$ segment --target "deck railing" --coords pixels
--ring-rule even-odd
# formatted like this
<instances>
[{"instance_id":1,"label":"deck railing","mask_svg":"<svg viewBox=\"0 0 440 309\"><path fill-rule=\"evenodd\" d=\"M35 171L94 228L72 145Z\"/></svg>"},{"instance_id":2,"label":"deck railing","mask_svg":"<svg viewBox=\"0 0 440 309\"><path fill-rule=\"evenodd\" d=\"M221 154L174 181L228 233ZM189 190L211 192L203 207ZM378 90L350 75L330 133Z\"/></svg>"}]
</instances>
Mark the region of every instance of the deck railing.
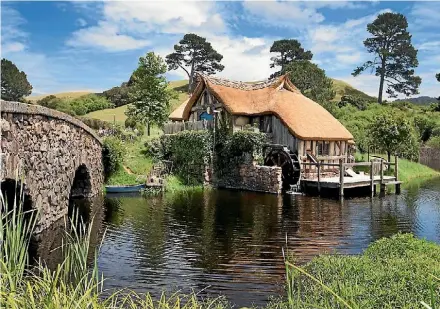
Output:
<instances>
[{"instance_id":1,"label":"deck railing","mask_svg":"<svg viewBox=\"0 0 440 309\"><path fill-rule=\"evenodd\" d=\"M375 191L375 181L378 182L375 178L377 167L379 167L380 182L380 189L381 193L385 192L387 184L395 184L396 188L396 193L399 194L400 192L400 181L398 181L398 156L395 156L395 162L388 162L383 159L381 160L374 159L369 162L364 162L346 163L341 159L338 164L334 163L314 162L303 162L300 164L307 166L316 166L318 192L322 191L321 190L321 186L322 172L323 168L328 167L339 168L339 196L342 197L344 196L344 179L345 173L347 168L360 167L369 167L370 184L371 190L371 194L374 195ZM384 182L384 172L386 167L390 167L394 165L394 181L390 182Z\"/></svg>"},{"instance_id":2,"label":"deck railing","mask_svg":"<svg viewBox=\"0 0 440 309\"><path fill-rule=\"evenodd\" d=\"M164 127L164 134L173 134L181 132L186 130L190 130L197 131L211 129L213 128L213 121L201 120L203 121L199 121L191 122L192 121L184 122L170 122L165 124Z\"/></svg>"}]
</instances>

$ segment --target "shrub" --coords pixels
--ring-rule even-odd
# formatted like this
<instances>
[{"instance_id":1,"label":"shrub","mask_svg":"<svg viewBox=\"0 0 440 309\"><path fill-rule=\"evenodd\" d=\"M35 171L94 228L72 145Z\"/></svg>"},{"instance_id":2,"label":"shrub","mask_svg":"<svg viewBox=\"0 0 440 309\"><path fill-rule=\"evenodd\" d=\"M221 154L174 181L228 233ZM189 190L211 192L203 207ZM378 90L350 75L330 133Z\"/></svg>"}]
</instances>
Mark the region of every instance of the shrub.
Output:
<instances>
[{"instance_id":1,"label":"shrub","mask_svg":"<svg viewBox=\"0 0 440 309\"><path fill-rule=\"evenodd\" d=\"M341 97L341 101L338 104L339 107L344 107L348 105L351 105L355 107L360 110L366 110L367 108L367 101L361 97L349 95L345 95Z\"/></svg>"},{"instance_id":2,"label":"shrub","mask_svg":"<svg viewBox=\"0 0 440 309\"><path fill-rule=\"evenodd\" d=\"M136 127L137 123L137 121L132 117L127 117L127 119L126 119L124 124L125 126L125 128L129 128L134 129Z\"/></svg>"},{"instance_id":3,"label":"shrub","mask_svg":"<svg viewBox=\"0 0 440 309\"><path fill-rule=\"evenodd\" d=\"M426 142L427 146L434 148L439 148L440 150L440 136L433 136L435 137L431 137L431 138L427 143Z\"/></svg>"},{"instance_id":4,"label":"shrub","mask_svg":"<svg viewBox=\"0 0 440 309\"><path fill-rule=\"evenodd\" d=\"M103 150L103 159L104 171L106 179L112 174L117 171L123 159L123 146L121 142L118 138L112 137L108 137L104 139Z\"/></svg>"},{"instance_id":5,"label":"shrub","mask_svg":"<svg viewBox=\"0 0 440 309\"><path fill-rule=\"evenodd\" d=\"M95 95L97 94L88 94L75 99L71 102L72 107L75 106L84 106L88 112L85 113L89 113L95 111L114 107L114 105L105 98L106 97Z\"/></svg>"}]
</instances>

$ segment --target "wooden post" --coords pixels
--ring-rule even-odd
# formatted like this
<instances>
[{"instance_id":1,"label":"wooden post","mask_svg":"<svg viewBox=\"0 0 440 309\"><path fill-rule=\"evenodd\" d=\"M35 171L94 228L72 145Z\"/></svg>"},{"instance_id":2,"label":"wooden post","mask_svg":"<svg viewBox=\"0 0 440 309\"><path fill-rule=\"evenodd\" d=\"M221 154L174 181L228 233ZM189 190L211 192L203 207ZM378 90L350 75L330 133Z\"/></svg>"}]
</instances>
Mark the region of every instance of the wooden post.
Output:
<instances>
[{"instance_id":1,"label":"wooden post","mask_svg":"<svg viewBox=\"0 0 440 309\"><path fill-rule=\"evenodd\" d=\"M370 183L371 197L373 197L375 193L374 176L374 160L371 160L370 163L371 163L370 170Z\"/></svg>"},{"instance_id":2,"label":"wooden post","mask_svg":"<svg viewBox=\"0 0 440 309\"><path fill-rule=\"evenodd\" d=\"M394 174L396 183L395 186L395 192L396 194L400 194L401 192L401 185L402 184L398 183L398 157L396 154L395 159L395 167Z\"/></svg>"},{"instance_id":3,"label":"wooden post","mask_svg":"<svg viewBox=\"0 0 440 309\"><path fill-rule=\"evenodd\" d=\"M384 177L384 160L379 161L381 162L380 169L380 190L381 194L384 194L386 189L385 185L383 181Z\"/></svg>"},{"instance_id":4,"label":"wooden post","mask_svg":"<svg viewBox=\"0 0 440 309\"><path fill-rule=\"evenodd\" d=\"M319 195L321 191L321 174L320 176L321 170L321 165L319 160L317 164L318 180L318 191Z\"/></svg>"},{"instance_id":5,"label":"wooden post","mask_svg":"<svg viewBox=\"0 0 440 309\"><path fill-rule=\"evenodd\" d=\"M340 178L339 197L342 198L344 197L344 167L343 159L340 159L339 162L340 174Z\"/></svg>"}]
</instances>

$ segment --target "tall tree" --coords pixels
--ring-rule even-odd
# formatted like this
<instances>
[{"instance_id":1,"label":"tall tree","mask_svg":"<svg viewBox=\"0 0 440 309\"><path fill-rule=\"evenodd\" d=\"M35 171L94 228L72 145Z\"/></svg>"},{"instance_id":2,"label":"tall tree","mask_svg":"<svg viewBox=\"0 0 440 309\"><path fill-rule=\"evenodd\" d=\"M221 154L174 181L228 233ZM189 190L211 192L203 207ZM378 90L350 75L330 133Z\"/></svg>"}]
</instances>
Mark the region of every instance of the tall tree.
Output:
<instances>
[{"instance_id":1,"label":"tall tree","mask_svg":"<svg viewBox=\"0 0 440 309\"><path fill-rule=\"evenodd\" d=\"M270 65L271 68L280 67L280 71L275 72L271 76L271 78L283 74L287 65L294 61L301 60L311 60L313 56L312 51L307 51L302 48L300 42L294 39L284 39L282 40L278 40L273 43L270 49L270 53L279 53L279 55L271 58L272 62Z\"/></svg>"},{"instance_id":2,"label":"tall tree","mask_svg":"<svg viewBox=\"0 0 440 309\"><path fill-rule=\"evenodd\" d=\"M127 116L132 117L142 122L147 123L148 135L150 135L150 124L162 125L167 119L170 101L176 96L173 91L167 88L168 84L164 75L167 71L167 67L163 59L158 55L153 52L149 52L144 56L139 58L138 67L133 73L131 78L132 82L129 88L129 101L131 104L126 112Z\"/></svg>"},{"instance_id":3,"label":"tall tree","mask_svg":"<svg viewBox=\"0 0 440 309\"><path fill-rule=\"evenodd\" d=\"M397 13L383 13L378 16L375 21L367 25L367 29L373 36L364 40L364 44L368 52L375 55L374 60L365 62L362 66L356 68L352 74L355 77L367 69L375 70L375 75L380 77L379 91L378 96L378 102L382 103L383 90L385 81L387 84L387 92L390 97L397 97L397 93L402 93L407 96L418 93L418 88L421 82L421 78L415 75L414 68L418 66L417 51L414 47L411 42L412 35L407 31L408 25L407 20L404 15Z\"/></svg>"},{"instance_id":4,"label":"tall tree","mask_svg":"<svg viewBox=\"0 0 440 309\"><path fill-rule=\"evenodd\" d=\"M31 94L32 90L32 86L27 79L27 75L23 71L19 71L15 64L8 60L4 58L1 61L1 98L5 100L12 101L22 101L23 97Z\"/></svg>"},{"instance_id":5,"label":"tall tree","mask_svg":"<svg viewBox=\"0 0 440 309\"><path fill-rule=\"evenodd\" d=\"M195 72L200 72L209 75L213 74L217 71L222 71L225 67L220 63L223 57L222 55L218 53L206 39L195 34L190 33L184 35L183 39L179 41L179 44L174 45L174 52L166 56L166 61L170 70L176 70L180 67L185 71L189 79L188 91L192 92L194 88L194 84Z\"/></svg>"},{"instance_id":6,"label":"tall tree","mask_svg":"<svg viewBox=\"0 0 440 309\"><path fill-rule=\"evenodd\" d=\"M306 60L300 60L291 62L284 68L293 84L306 96L315 101L323 103L334 98L335 94L333 87L333 81L327 77L324 70L320 69L317 65Z\"/></svg>"}]
</instances>

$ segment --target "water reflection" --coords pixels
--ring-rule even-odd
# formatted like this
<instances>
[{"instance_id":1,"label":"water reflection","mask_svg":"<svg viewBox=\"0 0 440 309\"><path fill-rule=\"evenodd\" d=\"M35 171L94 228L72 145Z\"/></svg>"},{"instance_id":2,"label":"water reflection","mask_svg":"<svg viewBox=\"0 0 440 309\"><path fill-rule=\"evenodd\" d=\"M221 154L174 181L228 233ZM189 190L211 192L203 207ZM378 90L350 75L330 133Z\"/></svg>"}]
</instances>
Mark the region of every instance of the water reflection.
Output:
<instances>
[{"instance_id":1,"label":"water reflection","mask_svg":"<svg viewBox=\"0 0 440 309\"><path fill-rule=\"evenodd\" d=\"M36 263L40 259L51 269L55 269L63 260L62 246L66 243L67 239L66 231L70 231L70 224L75 213L78 218L77 223L77 228L79 227L79 223L82 222L88 226L91 225L90 253L89 260L93 259L93 254L96 248L98 248L104 234L104 217L106 213L103 206L104 202L104 196L100 195L95 197L87 199L71 199L69 207L69 214L67 218L62 218L41 233L36 236L31 245L32 249L30 253L31 255L31 262ZM116 215L117 211L106 212Z\"/></svg>"},{"instance_id":2,"label":"water reflection","mask_svg":"<svg viewBox=\"0 0 440 309\"><path fill-rule=\"evenodd\" d=\"M293 196L278 196L247 192L216 190L193 193L182 193L145 199L140 197L107 197L105 204L106 211L99 216L104 222L98 224L98 230L105 226L107 230L97 265L108 279L105 283L107 288L130 288L140 292L152 292L155 296L164 290L186 292L203 290L203 294L215 295L222 294L238 305L263 304L269 295L276 295L282 292L284 270L281 248L287 246L301 264L319 254L326 253L356 254L362 252L373 240L399 232L411 232L417 235L440 243L440 179L410 188L399 196L391 195L381 198L362 198L348 199L343 202L315 197Z\"/></svg>"}]
</instances>

